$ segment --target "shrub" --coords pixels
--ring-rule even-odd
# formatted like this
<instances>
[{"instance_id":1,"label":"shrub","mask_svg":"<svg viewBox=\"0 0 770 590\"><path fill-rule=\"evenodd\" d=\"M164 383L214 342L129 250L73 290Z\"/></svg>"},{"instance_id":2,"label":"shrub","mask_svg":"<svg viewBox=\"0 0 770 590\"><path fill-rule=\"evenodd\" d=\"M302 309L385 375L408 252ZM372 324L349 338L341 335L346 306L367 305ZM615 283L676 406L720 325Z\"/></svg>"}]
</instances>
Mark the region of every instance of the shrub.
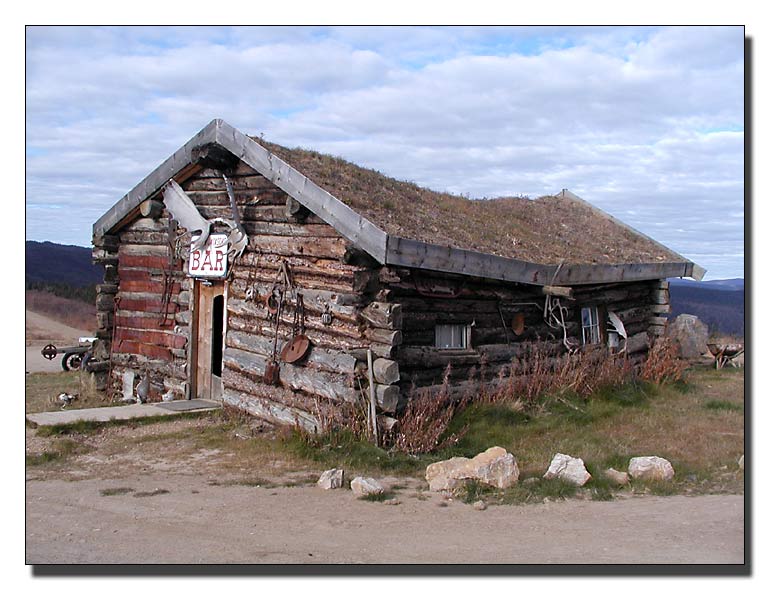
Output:
<instances>
[{"instance_id":1,"label":"shrub","mask_svg":"<svg viewBox=\"0 0 770 590\"><path fill-rule=\"evenodd\" d=\"M639 377L644 381L652 382L660 385L664 383L676 382L681 380L685 370L688 366L686 362L678 357L678 351L675 343L670 338L660 337L655 340L645 359L639 367L638 372Z\"/></svg>"},{"instance_id":2,"label":"shrub","mask_svg":"<svg viewBox=\"0 0 770 590\"><path fill-rule=\"evenodd\" d=\"M448 437L444 436L451 421L455 414L465 406L468 401L464 398L454 401L449 393L449 376L452 368L448 366L445 372L441 389L437 394L423 393L410 398L400 419L393 437L393 446L398 450L411 455L428 453L455 444L463 436L464 430L455 433Z\"/></svg>"}]
</instances>

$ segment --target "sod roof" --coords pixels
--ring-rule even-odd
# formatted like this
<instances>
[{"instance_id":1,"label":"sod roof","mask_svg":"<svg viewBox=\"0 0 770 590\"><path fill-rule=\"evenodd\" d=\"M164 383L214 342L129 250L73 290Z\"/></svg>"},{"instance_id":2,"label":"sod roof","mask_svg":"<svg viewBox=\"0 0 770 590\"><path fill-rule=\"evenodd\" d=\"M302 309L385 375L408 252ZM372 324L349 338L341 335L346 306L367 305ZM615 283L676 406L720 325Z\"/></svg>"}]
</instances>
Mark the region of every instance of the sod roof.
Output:
<instances>
[{"instance_id":1,"label":"sod roof","mask_svg":"<svg viewBox=\"0 0 770 590\"><path fill-rule=\"evenodd\" d=\"M400 181L333 156L299 148L291 149L256 138L251 138L390 235L440 245L472 250L540 264L609 264L687 262L684 258L663 247L650 239L633 231L587 204L566 196L545 196L533 199L513 197L471 199L421 187L411 182Z\"/></svg>"}]
</instances>

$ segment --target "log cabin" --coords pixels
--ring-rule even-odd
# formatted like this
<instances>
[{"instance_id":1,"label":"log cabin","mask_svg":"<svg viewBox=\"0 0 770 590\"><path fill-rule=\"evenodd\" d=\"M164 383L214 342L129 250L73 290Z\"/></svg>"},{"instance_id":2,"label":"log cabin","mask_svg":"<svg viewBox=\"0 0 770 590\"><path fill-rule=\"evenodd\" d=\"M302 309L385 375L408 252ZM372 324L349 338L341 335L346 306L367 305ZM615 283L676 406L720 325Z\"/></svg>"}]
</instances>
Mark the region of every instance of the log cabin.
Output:
<instances>
[{"instance_id":1,"label":"log cabin","mask_svg":"<svg viewBox=\"0 0 770 590\"><path fill-rule=\"evenodd\" d=\"M565 190L540 198L467 199L396 180L334 157L302 149L290 149L245 135L222 120L215 119L118 201L93 226L93 262L104 265L104 282L97 287L97 339L92 366L102 368L101 388L129 397L141 386L149 399L213 399L272 422L318 431L335 405L373 399L379 414L397 414L410 395L433 391L450 365L451 386L461 391L482 363L494 374L535 341L549 343L555 355L590 345L602 345L632 356L644 355L652 340L663 333L669 306L667 277L703 277L704 269Z\"/></svg>"}]
</instances>

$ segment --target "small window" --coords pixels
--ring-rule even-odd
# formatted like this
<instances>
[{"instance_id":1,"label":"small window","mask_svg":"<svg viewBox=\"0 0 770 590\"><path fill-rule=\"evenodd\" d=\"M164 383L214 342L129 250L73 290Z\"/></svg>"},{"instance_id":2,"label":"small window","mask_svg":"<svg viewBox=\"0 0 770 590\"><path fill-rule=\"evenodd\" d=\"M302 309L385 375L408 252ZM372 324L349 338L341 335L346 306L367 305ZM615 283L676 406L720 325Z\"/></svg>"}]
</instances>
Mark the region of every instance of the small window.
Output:
<instances>
[{"instance_id":1,"label":"small window","mask_svg":"<svg viewBox=\"0 0 770 590\"><path fill-rule=\"evenodd\" d=\"M455 350L468 348L468 338L467 336L468 326L460 324L444 324L435 326L435 346L439 349L448 349Z\"/></svg>"},{"instance_id":2,"label":"small window","mask_svg":"<svg viewBox=\"0 0 770 590\"><path fill-rule=\"evenodd\" d=\"M600 332L598 308L596 307L584 307L581 309L582 333L583 344L598 344L600 341Z\"/></svg>"}]
</instances>

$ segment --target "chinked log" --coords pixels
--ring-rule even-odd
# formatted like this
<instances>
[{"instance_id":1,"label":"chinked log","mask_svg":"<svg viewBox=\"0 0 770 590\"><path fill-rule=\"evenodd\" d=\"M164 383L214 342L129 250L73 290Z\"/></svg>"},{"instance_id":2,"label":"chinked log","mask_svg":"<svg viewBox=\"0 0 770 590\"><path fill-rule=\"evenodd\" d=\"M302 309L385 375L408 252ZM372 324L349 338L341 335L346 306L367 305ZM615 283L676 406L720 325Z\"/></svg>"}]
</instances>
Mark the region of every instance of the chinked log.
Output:
<instances>
[{"instance_id":1,"label":"chinked log","mask_svg":"<svg viewBox=\"0 0 770 590\"><path fill-rule=\"evenodd\" d=\"M249 175L234 175L228 174L227 177L236 195L240 192L246 192L253 195L255 191L278 191L284 194L284 200L286 195L267 179L263 176L257 174ZM226 186L221 170L217 175L213 175L209 177L202 177L198 175L189 179L183 183L184 192L193 193L197 191L212 192L226 192Z\"/></svg>"},{"instance_id":2,"label":"chinked log","mask_svg":"<svg viewBox=\"0 0 770 590\"><path fill-rule=\"evenodd\" d=\"M143 293L147 293L160 294L168 291L172 294L177 294L181 292L181 286L179 282L174 281L167 287L161 279L154 281L121 281L120 287L122 292Z\"/></svg>"},{"instance_id":3,"label":"chinked log","mask_svg":"<svg viewBox=\"0 0 770 590\"><path fill-rule=\"evenodd\" d=\"M311 346L308 356L302 361L303 365L323 371L352 375L355 368L356 359L348 354L315 346ZM273 338L257 335L235 330L228 330L226 338L227 345L257 353L265 357L271 356L273 349ZM278 353L282 350L287 341L279 338L277 346Z\"/></svg>"},{"instance_id":4,"label":"chinked log","mask_svg":"<svg viewBox=\"0 0 770 590\"><path fill-rule=\"evenodd\" d=\"M375 397L378 408L386 412L391 413L395 412L401 402L400 388L395 385L387 385L377 384L375 387Z\"/></svg>"},{"instance_id":5,"label":"chinked log","mask_svg":"<svg viewBox=\"0 0 770 590\"><path fill-rule=\"evenodd\" d=\"M276 222L254 221L245 221L243 225L249 236L284 236L301 237L324 238L340 238L341 236L333 227L323 224L303 224Z\"/></svg>"},{"instance_id":6,"label":"chinked log","mask_svg":"<svg viewBox=\"0 0 770 590\"><path fill-rule=\"evenodd\" d=\"M280 363L279 379L284 386L314 394L331 399L352 402L357 400L358 396L354 389L346 382L353 377L347 378L330 373L292 365L287 363ZM225 366L250 374L257 380L261 379L264 375L267 358L255 353L238 349L231 346L226 349L223 356Z\"/></svg>"},{"instance_id":7,"label":"chinked log","mask_svg":"<svg viewBox=\"0 0 770 590\"><path fill-rule=\"evenodd\" d=\"M321 424L312 414L298 409L283 405L275 401L253 396L225 386L223 392L222 400L224 404L240 409L274 424L293 426L298 426L304 430L313 433L322 433Z\"/></svg>"},{"instance_id":8,"label":"chinked log","mask_svg":"<svg viewBox=\"0 0 770 590\"><path fill-rule=\"evenodd\" d=\"M169 241L169 236L167 232L135 231L122 231L121 236L123 245L167 245Z\"/></svg>"},{"instance_id":9,"label":"chinked log","mask_svg":"<svg viewBox=\"0 0 770 590\"><path fill-rule=\"evenodd\" d=\"M168 313L171 317L182 307L177 302L172 301L167 304L162 303L156 295L154 298L130 298L122 297L117 308L122 311L136 311L154 313ZM107 311L114 309L110 307Z\"/></svg>"},{"instance_id":10,"label":"chinked log","mask_svg":"<svg viewBox=\"0 0 770 590\"><path fill-rule=\"evenodd\" d=\"M115 340L134 341L162 346L168 348L174 348L181 349L187 344L187 338L182 335L157 330L139 329L135 329L122 326L122 318L120 318L115 329ZM153 327L157 328L157 324Z\"/></svg>"},{"instance_id":11,"label":"chinked log","mask_svg":"<svg viewBox=\"0 0 770 590\"><path fill-rule=\"evenodd\" d=\"M328 304L329 310L339 316L348 318L352 321L357 321L358 313L355 304L361 299L356 295L336 292L327 290L317 289L301 286L296 286L296 293L302 295L305 308L323 314ZM254 284L240 279L232 282L231 287L229 301L250 304L252 309L261 305L258 301L252 302L245 302L246 290L250 286L256 289L256 299L264 298L268 293L270 284Z\"/></svg>"},{"instance_id":12,"label":"chinked log","mask_svg":"<svg viewBox=\"0 0 770 590\"><path fill-rule=\"evenodd\" d=\"M171 361L173 357L172 352L166 347L142 342L121 340L117 339L113 341L113 353L121 353L141 355L149 359L153 359L167 361Z\"/></svg>"},{"instance_id":13,"label":"chinked log","mask_svg":"<svg viewBox=\"0 0 770 590\"><path fill-rule=\"evenodd\" d=\"M124 367L143 370L146 369L151 372L166 376L184 380L187 379L186 364L182 361L169 362L165 359L157 359L137 357L137 353L125 352L118 352L113 349L111 356L111 360L114 367Z\"/></svg>"},{"instance_id":14,"label":"chinked log","mask_svg":"<svg viewBox=\"0 0 770 590\"><path fill-rule=\"evenodd\" d=\"M264 205L260 204L239 208L242 222L253 221L276 222L290 222L291 220L286 216L285 207L282 205ZM218 217L230 219L232 215L230 206L204 206L196 206L202 216L207 219L213 219ZM324 224L323 220L314 215L310 215L304 220L304 224Z\"/></svg>"},{"instance_id":15,"label":"chinked log","mask_svg":"<svg viewBox=\"0 0 770 590\"><path fill-rule=\"evenodd\" d=\"M376 358L373 363L373 370L374 378L377 383L389 385L398 382L400 378L398 362L392 360L383 358Z\"/></svg>"},{"instance_id":16,"label":"chinked log","mask_svg":"<svg viewBox=\"0 0 770 590\"><path fill-rule=\"evenodd\" d=\"M400 330L402 327L403 314L402 316L402 307L400 304L379 302L375 301L361 311L361 316L373 327L391 330Z\"/></svg>"},{"instance_id":17,"label":"chinked log","mask_svg":"<svg viewBox=\"0 0 770 590\"><path fill-rule=\"evenodd\" d=\"M133 312L119 311L117 314L117 319L116 323L119 327L139 329L159 329L159 324L163 318L163 314L159 313L154 313L150 314L142 312Z\"/></svg>"},{"instance_id":18,"label":"chinked log","mask_svg":"<svg viewBox=\"0 0 770 590\"><path fill-rule=\"evenodd\" d=\"M162 254L144 255L127 254L121 253L118 258L119 268L131 268L144 269L148 268L157 269L169 269L169 262L168 253L167 251ZM179 270L183 268L183 260L179 259L173 270Z\"/></svg>"},{"instance_id":19,"label":"chinked log","mask_svg":"<svg viewBox=\"0 0 770 590\"><path fill-rule=\"evenodd\" d=\"M645 332L642 332L630 337L626 341L626 353L631 354L642 352L648 350L650 342L649 335Z\"/></svg>"},{"instance_id":20,"label":"chinked log","mask_svg":"<svg viewBox=\"0 0 770 590\"><path fill-rule=\"evenodd\" d=\"M249 237L249 251L266 252L275 253L284 256L304 256L316 258L341 259L345 251L346 242L344 238L323 238L309 237L267 236L258 235Z\"/></svg>"},{"instance_id":21,"label":"chinked log","mask_svg":"<svg viewBox=\"0 0 770 590\"><path fill-rule=\"evenodd\" d=\"M337 333L321 332L306 325L305 335L316 345L324 348L349 352L350 349L358 347L362 344L362 340L357 338L342 336ZM236 330L265 337L272 338L274 331L274 327L263 319L255 321L243 316L236 316L228 313L228 330ZM287 320L282 323L282 332L288 334L291 330L291 323Z\"/></svg>"},{"instance_id":22,"label":"chinked log","mask_svg":"<svg viewBox=\"0 0 770 590\"><path fill-rule=\"evenodd\" d=\"M400 330L390 330L379 328L368 328L364 331L366 338L372 341L392 346L400 346L403 342L403 332Z\"/></svg>"}]
</instances>

